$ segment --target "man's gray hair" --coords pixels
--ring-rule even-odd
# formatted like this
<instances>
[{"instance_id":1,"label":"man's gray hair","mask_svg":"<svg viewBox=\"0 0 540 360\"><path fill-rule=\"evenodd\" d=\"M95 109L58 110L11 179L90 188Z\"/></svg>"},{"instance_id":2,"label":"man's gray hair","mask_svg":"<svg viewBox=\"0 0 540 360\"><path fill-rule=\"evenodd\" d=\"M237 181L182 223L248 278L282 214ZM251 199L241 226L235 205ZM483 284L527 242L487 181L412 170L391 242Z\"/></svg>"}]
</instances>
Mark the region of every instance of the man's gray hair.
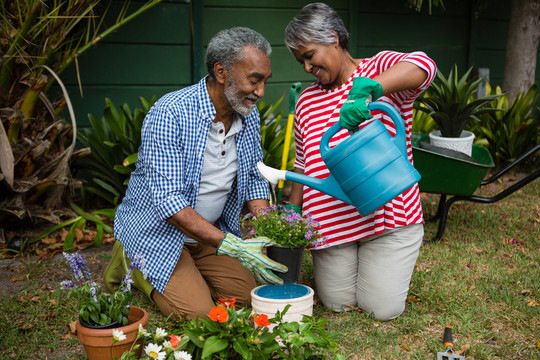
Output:
<instances>
[{"instance_id":1,"label":"man's gray hair","mask_svg":"<svg viewBox=\"0 0 540 360\"><path fill-rule=\"evenodd\" d=\"M334 43L337 34L339 40L339 44L344 50L349 50L349 45L348 40L349 34L337 12L329 6L323 3L314 3L304 6L300 11L289 23L285 31L285 44L290 51L297 50L300 46L304 46L308 43L315 43L328 45Z\"/></svg>"},{"instance_id":2,"label":"man's gray hair","mask_svg":"<svg viewBox=\"0 0 540 360\"><path fill-rule=\"evenodd\" d=\"M209 41L205 60L210 78L215 78L214 69L214 64L218 62L222 64L226 70L230 71L232 65L243 60L243 48L249 45L261 51L269 57L272 51L271 46L267 40L259 33L251 29L243 27L233 27L233 28L221 30Z\"/></svg>"}]
</instances>

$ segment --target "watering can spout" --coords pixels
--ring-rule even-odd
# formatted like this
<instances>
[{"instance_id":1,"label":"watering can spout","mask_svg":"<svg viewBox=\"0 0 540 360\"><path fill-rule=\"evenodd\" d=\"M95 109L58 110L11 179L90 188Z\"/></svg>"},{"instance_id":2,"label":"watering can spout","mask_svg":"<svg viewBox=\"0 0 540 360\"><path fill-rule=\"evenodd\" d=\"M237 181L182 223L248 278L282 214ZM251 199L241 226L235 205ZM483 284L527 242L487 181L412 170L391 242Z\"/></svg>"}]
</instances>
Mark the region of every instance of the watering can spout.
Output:
<instances>
[{"instance_id":1,"label":"watering can spout","mask_svg":"<svg viewBox=\"0 0 540 360\"><path fill-rule=\"evenodd\" d=\"M351 200L343 191L331 173L328 178L322 179L311 177L291 171L280 170L267 166L263 162L258 162L257 167L262 176L273 185L277 184L279 180L287 180L296 182L314 189L327 194L333 197L349 204L354 205Z\"/></svg>"}]
</instances>

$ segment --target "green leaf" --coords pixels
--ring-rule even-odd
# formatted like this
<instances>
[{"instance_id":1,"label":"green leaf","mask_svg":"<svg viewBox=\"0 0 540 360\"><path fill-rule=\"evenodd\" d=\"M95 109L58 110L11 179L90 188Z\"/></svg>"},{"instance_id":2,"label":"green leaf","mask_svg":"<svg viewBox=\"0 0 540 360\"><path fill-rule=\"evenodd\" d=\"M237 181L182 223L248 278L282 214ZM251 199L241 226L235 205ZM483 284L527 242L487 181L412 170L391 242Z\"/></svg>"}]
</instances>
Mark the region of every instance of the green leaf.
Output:
<instances>
[{"instance_id":1,"label":"green leaf","mask_svg":"<svg viewBox=\"0 0 540 360\"><path fill-rule=\"evenodd\" d=\"M204 346L205 342L204 340L199 339L199 335L195 332L191 330L185 329L185 332L193 343L197 345L200 349L201 348Z\"/></svg>"},{"instance_id":2,"label":"green leaf","mask_svg":"<svg viewBox=\"0 0 540 360\"><path fill-rule=\"evenodd\" d=\"M81 218L82 217L77 217L56 225L46 230L37 236L28 243L30 244L35 243L53 232L64 227L72 224L80 220Z\"/></svg>"},{"instance_id":3,"label":"green leaf","mask_svg":"<svg viewBox=\"0 0 540 360\"><path fill-rule=\"evenodd\" d=\"M210 336L204 343L202 357L205 358L215 353L217 353L225 349L228 345L228 341L217 336Z\"/></svg>"},{"instance_id":4,"label":"green leaf","mask_svg":"<svg viewBox=\"0 0 540 360\"><path fill-rule=\"evenodd\" d=\"M123 166L128 166L133 164L137 161L138 157L138 153L134 153L125 158L123 162Z\"/></svg>"},{"instance_id":5,"label":"green leaf","mask_svg":"<svg viewBox=\"0 0 540 360\"><path fill-rule=\"evenodd\" d=\"M99 317L97 313L93 312L92 312L88 315L90 315L90 318L94 323L99 324L100 317Z\"/></svg>"},{"instance_id":6,"label":"green leaf","mask_svg":"<svg viewBox=\"0 0 540 360\"><path fill-rule=\"evenodd\" d=\"M100 224L96 224L96 235L95 237L92 245L95 247L101 247L104 235L103 226Z\"/></svg>"},{"instance_id":7,"label":"green leaf","mask_svg":"<svg viewBox=\"0 0 540 360\"><path fill-rule=\"evenodd\" d=\"M94 182L99 185L106 190L117 196L119 195L118 191L110 185L102 180L98 178L93 178Z\"/></svg>"},{"instance_id":8,"label":"green leaf","mask_svg":"<svg viewBox=\"0 0 540 360\"><path fill-rule=\"evenodd\" d=\"M248 349L247 344L246 346L245 341L246 339L241 338L237 338L233 345L233 347L236 351L237 353L241 355L243 359L247 359L251 358L251 354Z\"/></svg>"},{"instance_id":9,"label":"green leaf","mask_svg":"<svg viewBox=\"0 0 540 360\"><path fill-rule=\"evenodd\" d=\"M79 228L82 221L85 221L85 219L79 217L79 220L73 224L72 225L66 236L64 240L63 249L65 251L70 251L74 249L75 231L76 228Z\"/></svg>"},{"instance_id":10,"label":"green leaf","mask_svg":"<svg viewBox=\"0 0 540 360\"><path fill-rule=\"evenodd\" d=\"M87 311L83 308L81 308L79 312L80 317L87 322L88 322L88 319L89 315Z\"/></svg>"},{"instance_id":11,"label":"green leaf","mask_svg":"<svg viewBox=\"0 0 540 360\"><path fill-rule=\"evenodd\" d=\"M92 214L105 216L111 219L114 219L116 211L116 208L113 208L109 209L103 209L95 210Z\"/></svg>"},{"instance_id":12,"label":"green leaf","mask_svg":"<svg viewBox=\"0 0 540 360\"><path fill-rule=\"evenodd\" d=\"M114 142L108 141L107 140L103 142L105 145L112 148L118 145L117 143L112 143Z\"/></svg>"},{"instance_id":13,"label":"green leaf","mask_svg":"<svg viewBox=\"0 0 540 360\"><path fill-rule=\"evenodd\" d=\"M70 200L70 205L78 215L82 216L85 220L91 221L97 224L98 224L102 225L104 230L108 233L112 233L113 229L109 226L104 223L103 222L98 216L88 213L81 209L81 208L71 201Z\"/></svg>"},{"instance_id":14,"label":"green leaf","mask_svg":"<svg viewBox=\"0 0 540 360\"><path fill-rule=\"evenodd\" d=\"M132 169L125 167L127 166L121 165L116 165L112 168L114 168L114 170L121 174L130 174L132 171Z\"/></svg>"}]
</instances>

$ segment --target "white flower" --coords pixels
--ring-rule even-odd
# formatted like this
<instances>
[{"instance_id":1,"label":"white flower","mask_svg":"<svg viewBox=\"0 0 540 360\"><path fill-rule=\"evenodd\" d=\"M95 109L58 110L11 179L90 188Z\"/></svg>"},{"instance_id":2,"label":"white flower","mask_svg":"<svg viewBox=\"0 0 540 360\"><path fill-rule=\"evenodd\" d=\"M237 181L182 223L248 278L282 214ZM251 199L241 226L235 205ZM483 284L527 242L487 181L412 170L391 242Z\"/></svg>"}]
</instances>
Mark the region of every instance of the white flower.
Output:
<instances>
[{"instance_id":1,"label":"white flower","mask_svg":"<svg viewBox=\"0 0 540 360\"><path fill-rule=\"evenodd\" d=\"M126 339L126 335L123 332L123 331L117 329L113 329L112 332L112 334L114 342L116 342L121 341Z\"/></svg>"},{"instance_id":2,"label":"white flower","mask_svg":"<svg viewBox=\"0 0 540 360\"><path fill-rule=\"evenodd\" d=\"M170 341L166 340L168 341L164 341L162 345L165 349L171 351L171 352L174 351L174 350L173 346L172 346Z\"/></svg>"},{"instance_id":3,"label":"white flower","mask_svg":"<svg viewBox=\"0 0 540 360\"><path fill-rule=\"evenodd\" d=\"M162 360L165 358L166 354L165 352L160 352L162 348L161 346L156 344L150 343L150 344L146 346L144 350L145 350L146 355L152 359L155 359Z\"/></svg>"},{"instance_id":4,"label":"white flower","mask_svg":"<svg viewBox=\"0 0 540 360\"><path fill-rule=\"evenodd\" d=\"M139 324L138 333L138 335L142 336L145 337L143 336L147 336L149 335L147 330L141 325L143 324Z\"/></svg>"},{"instance_id":5,"label":"white flower","mask_svg":"<svg viewBox=\"0 0 540 360\"><path fill-rule=\"evenodd\" d=\"M191 360L192 358L192 356L185 351L175 351L174 354L175 360Z\"/></svg>"},{"instance_id":6,"label":"white flower","mask_svg":"<svg viewBox=\"0 0 540 360\"><path fill-rule=\"evenodd\" d=\"M155 332L155 340L163 338L167 336L167 332L163 329L159 327L158 326Z\"/></svg>"}]
</instances>

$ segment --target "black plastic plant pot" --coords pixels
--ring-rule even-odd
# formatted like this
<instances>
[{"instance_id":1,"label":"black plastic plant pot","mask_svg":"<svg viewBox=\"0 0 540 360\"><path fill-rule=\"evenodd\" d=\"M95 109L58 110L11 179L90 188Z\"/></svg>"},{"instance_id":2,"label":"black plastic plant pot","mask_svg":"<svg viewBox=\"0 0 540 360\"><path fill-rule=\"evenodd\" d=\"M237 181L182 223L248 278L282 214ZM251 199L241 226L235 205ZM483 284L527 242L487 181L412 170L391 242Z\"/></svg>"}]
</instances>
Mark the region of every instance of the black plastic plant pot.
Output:
<instances>
[{"instance_id":1,"label":"black plastic plant pot","mask_svg":"<svg viewBox=\"0 0 540 360\"><path fill-rule=\"evenodd\" d=\"M79 316L79 321L81 325L87 328L104 330L105 329L110 329L117 328L121 326L117 321L115 321L109 324L101 325L91 324L86 322L83 318Z\"/></svg>"},{"instance_id":2,"label":"black plastic plant pot","mask_svg":"<svg viewBox=\"0 0 540 360\"><path fill-rule=\"evenodd\" d=\"M304 247L291 247L271 246L267 248L267 256L271 259L284 265L288 267L288 271L284 273L279 272L275 271L274 273L286 283L293 283L298 281L300 277L301 268L303 255L304 251Z\"/></svg>"}]
</instances>

